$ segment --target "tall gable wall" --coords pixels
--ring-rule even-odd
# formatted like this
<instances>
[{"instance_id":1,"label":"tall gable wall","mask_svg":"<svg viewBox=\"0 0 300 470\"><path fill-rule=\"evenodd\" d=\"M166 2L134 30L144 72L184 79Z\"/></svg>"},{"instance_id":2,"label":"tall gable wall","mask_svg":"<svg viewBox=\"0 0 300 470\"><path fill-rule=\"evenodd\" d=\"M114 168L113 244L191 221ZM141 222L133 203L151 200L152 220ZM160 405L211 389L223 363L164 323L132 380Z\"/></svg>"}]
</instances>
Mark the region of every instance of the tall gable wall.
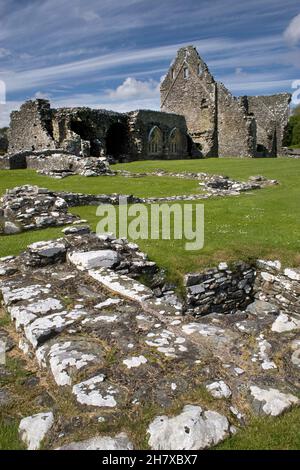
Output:
<instances>
[{"instance_id":1,"label":"tall gable wall","mask_svg":"<svg viewBox=\"0 0 300 470\"><path fill-rule=\"evenodd\" d=\"M194 47L190 46L179 50L177 56L161 86L161 110L165 112L171 112L182 115L186 118L189 134L195 143L198 144L200 152L204 156L217 156L216 103L216 84L206 65L200 57ZM185 68L188 69L188 76L185 76Z\"/></svg>"}]
</instances>

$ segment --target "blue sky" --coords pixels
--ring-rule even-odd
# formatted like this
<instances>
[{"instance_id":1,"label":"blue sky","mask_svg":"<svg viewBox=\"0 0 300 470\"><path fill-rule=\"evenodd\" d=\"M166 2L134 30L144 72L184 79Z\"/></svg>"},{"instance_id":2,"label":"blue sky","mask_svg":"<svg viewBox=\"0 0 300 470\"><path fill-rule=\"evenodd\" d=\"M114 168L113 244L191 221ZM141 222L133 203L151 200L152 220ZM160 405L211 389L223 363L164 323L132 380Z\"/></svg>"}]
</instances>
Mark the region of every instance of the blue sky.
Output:
<instances>
[{"instance_id":1,"label":"blue sky","mask_svg":"<svg viewBox=\"0 0 300 470\"><path fill-rule=\"evenodd\" d=\"M10 110L18 108L23 101L35 97L48 97L55 107L64 106L86 106L126 111L139 108L159 109L159 84L178 48L184 45L194 44L216 78L224 83L235 95L252 94L270 94L282 91L291 91L292 80L300 80L300 0L191 0L0 0L0 80L5 81L7 92L7 105L0 104L0 126L8 123Z\"/></svg>"}]
</instances>

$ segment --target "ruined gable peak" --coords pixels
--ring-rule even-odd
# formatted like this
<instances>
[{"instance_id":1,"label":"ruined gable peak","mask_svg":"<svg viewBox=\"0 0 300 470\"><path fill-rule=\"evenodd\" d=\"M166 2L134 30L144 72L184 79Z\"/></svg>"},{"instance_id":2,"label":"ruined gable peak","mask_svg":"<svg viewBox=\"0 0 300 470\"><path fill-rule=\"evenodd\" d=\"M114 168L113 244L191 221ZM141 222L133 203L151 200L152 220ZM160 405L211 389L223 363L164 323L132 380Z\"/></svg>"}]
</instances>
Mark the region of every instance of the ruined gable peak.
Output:
<instances>
[{"instance_id":1,"label":"ruined gable peak","mask_svg":"<svg viewBox=\"0 0 300 470\"><path fill-rule=\"evenodd\" d=\"M201 79L205 76L207 78L212 82L214 82L213 76L210 73L207 65L200 56L196 48L192 44L187 46L183 47L178 50L175 58L172 62L170 66L169 70L162 83L161 88L164 89L169 88L176 79L180 73L184 74L185 78L189 78L190 75L197 76Z\"/></svg>"}]
</instances>

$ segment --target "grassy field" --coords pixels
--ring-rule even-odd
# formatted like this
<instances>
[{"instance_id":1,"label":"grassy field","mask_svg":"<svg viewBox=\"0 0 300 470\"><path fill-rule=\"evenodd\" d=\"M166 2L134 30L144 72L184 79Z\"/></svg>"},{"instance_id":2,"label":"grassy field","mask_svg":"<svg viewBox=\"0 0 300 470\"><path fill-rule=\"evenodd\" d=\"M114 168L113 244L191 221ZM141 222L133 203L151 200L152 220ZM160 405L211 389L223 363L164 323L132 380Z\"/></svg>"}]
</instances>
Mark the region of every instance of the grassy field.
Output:
<instances>
[{"instance_id":1,"label":"grassy field","mask_svg":"<svg viewBox=\"0 0 300 470\"><path fill-rule=\"evenodd\" d=\"M261 257L273 259L278 258L286 265L300 265L300 160L288 159L249 159L245 160L227 159L210 159L204 160L136 162L115 166L132 171L152 171L157 168L173 171L201 171L227 175L236 179L247 180L249 176L260 174L270 178L279 180L279 185L235 197L219 198L205 201L205 240L204 249L197 251L185 251L185 240L137 240L141 247L157 263L167 269L170 278L179 282L184 273L213 265L223 260L250 259ZM105 177L92 178L72 177L61 180L54 180L26 170L0 172L0 193L7 188L26 183L36 184L50 188L88 193L111 193L115 192L131 194L139 196L156 196L197 193L199 187L196 181L184 180L168 177L147 177L143 178ZM43 239L49 239L61 235L61 229L52 228L44 230L11 236L1 237L0 256L15 254L24 249L28 243ZM94 229L99 219L96 216L96 208L91 206L71 209L73 212L88 220Z\"/></svg>"},{"instance_id":2,"label":"grassy field","mask_svg":"<svg viewBox=\"0 0 300 470\"><path fill-rule=\"evenodd\" d=\"M279 258L286 265L300 265L300 160L288 159L260 159L256 160L218 159L207 160L161 161L134 162L129 164L116 165L115 168L128 170L134 172L142 172L155 170L204 172L227 175L235 179L246 180L252 175L262 175L279 181L280 185L234 197L213 199L205 201L205 241L204 248L196 252L189 252L184 249L185 240L137 240L142 249L161 266L166 268L171 279L180 283L184 273L213 265L223 260L250 259L260 257L275 259ZM168 177L147 177L139 179L116 177L85 178L76 176L60 180L55 180L39 175L32 171L20 170L18 171L0 171L0 194L17 185L34 184L56 190L63 190L86 193L115 193L132 194L143 197L185 194L196 194L199 190L198 182ZM300 410L296 409L276 419L257 419L247 428L217 447L217 449L300 449ZM9 236L0 236L0 256L19 253L31 242L54 238L61 235L61 227L48 229ZM16 424L13 422L0 426L0 449L11 448L19 448ZM98 221L95 207L79 207L71 211L88 220L94 229Z\"/></svg>"}]
</instances>

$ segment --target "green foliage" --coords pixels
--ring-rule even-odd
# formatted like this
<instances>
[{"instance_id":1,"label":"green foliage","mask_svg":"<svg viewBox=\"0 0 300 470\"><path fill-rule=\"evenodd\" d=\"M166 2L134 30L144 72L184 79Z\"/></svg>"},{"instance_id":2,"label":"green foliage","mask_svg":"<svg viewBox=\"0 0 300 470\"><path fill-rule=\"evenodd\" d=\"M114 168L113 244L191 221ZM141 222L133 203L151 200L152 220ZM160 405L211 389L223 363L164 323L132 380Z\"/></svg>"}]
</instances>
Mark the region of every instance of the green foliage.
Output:
<instances>
[{"instance_id":1,"label":"green foliage","mask_svg":"<svg viewBox=\"0 0 300 470\"><path fill-rule=\"evenodd\" d=\"M284 138L283 143L284 146L289 146L300 147L300 106L298 106L294 111L292 116L290 117L289 122L286 129Z\"/></svg>"},{"instance_id":2,"label":"green foliage","mask_svg":"<svg viewBox=\"0 0 300 470\"><path fill-rule=\"evenodd\" d=\"M0 136L7 136L8 130L10 128L6 127L2 127L4 128L0 128Z\"/></svg>"},{"instance_id":3,"label":"green foliage","mask_svg":"<svg viewBox=\"0 0 300 470\"><path fill-rule=\"evenodd\" d=\"M23 445L20 441L18 433L18 423L15 419L14 421L2 419L0 415L0 450L19 450L24 449Z\"/></svg>"},{"instance_id":4,"label":"green foliage","mask_svg":"<svg viewBox=\"0 0 300 470\"><path fill-rule=\"evenodd\" d=\"M220 444L215 449L221 450L300 450L300 434L299 430L300 414L300 409L295 408L289 412L277 418L268 417L254 419L250 424L250 425L239 431L236 435Z\"/></svg>"}]
</instances>

